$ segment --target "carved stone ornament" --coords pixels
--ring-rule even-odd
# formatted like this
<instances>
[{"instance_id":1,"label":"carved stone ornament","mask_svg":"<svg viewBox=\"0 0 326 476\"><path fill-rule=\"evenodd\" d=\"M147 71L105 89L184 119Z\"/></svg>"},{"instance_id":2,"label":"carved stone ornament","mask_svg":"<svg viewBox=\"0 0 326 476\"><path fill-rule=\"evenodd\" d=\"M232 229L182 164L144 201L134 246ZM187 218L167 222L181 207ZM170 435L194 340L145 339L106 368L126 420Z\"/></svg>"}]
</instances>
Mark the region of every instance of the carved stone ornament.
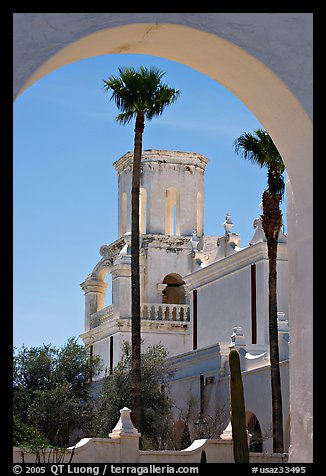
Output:
<instances>
[{"instance_id":1,"label":"carved stone ornament","mask_svg":"<svg viewBox=\"0 0 326 476\"><path fill-rule=\"evenodd\" d=\"M101 256L111 255L111 252L110 245L105 244L101 246L99 252Z\"/></svg>"}]
</instances>

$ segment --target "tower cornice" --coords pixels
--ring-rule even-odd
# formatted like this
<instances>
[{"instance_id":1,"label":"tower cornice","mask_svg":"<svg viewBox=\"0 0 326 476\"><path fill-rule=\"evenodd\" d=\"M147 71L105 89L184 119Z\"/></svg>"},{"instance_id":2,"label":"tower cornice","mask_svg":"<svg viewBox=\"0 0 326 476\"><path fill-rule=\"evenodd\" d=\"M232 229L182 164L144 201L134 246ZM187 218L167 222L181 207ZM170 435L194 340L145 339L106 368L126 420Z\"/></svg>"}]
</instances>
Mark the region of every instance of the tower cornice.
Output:
<instances>
[{"instance_id":1,"label":"tower cornice","mask_svg":"<svg viewBox=\"0 0 326 476\"><path fill-rule=\"evenodd\" d=\"M209 159L200 154L195 152L187 152L171 150L147 149L142 152L142 164L157 163L178 164L188 166L195 166L200 168L204 171ZM129 151L112 164L119 175L123 171L132 165L133 153Z\"/></svg>"}]
</instances>

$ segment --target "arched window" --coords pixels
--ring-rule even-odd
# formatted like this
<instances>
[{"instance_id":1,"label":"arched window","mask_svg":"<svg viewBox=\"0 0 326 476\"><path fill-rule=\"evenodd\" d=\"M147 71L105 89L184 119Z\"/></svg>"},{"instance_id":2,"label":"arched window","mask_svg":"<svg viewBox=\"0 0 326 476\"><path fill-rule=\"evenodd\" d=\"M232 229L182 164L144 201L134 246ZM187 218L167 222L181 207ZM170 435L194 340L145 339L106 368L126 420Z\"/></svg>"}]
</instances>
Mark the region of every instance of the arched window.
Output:
<instances>
[{"instance_id":1,"label":"arched window","mask_svg":"<svg viewBox=\"0 0 326 476\"><path fill-rule=\"evenodd\" d=\"M196 223L196 228L197 236L200 237L203 235L203 198L201 192L197 192L197 204Z\"/></svg>"},{"instance_id":2,"label":"arched window","mask_svg":"<svg viewBox=\"0 0 326 476\"><path fill-rule=\"evenodd\" d=\"M256 416L251 412L246 412L246 427L248 431L251 436L250 440L250 444L249 451L252 452L256 452L261 453L263 450L263 442L261 428L258 420Z\"/></svg>"},{"instance_id":3,"label":"arched window","mask_svg":"<svg viewBox=\"0 0 326 476\"><path fill-rule=\"evenodd\" d=\"M139 218L140 220L139 225L139 229L140 233L145 234L146 232L146 208L147 196L146 189L144 188L140 188L139 199L140 200L139 207Z\"/></svg>"},{"instance_id":4,"label":"arched window","mask_svg":"<svg viewBox=\"0 0 326 476\"><path fill-rule=\"evenodd\" d=\"M180 235L180 225L179 220L180 222L179 215L180 217L179 208L179 193L176 188L172 187L166 190L165 213L165 234L170 235Z\"/></svg>"},{"instance_id":5,"label":"arched window","mask_svg":"<svg viewBox=\"0 0 326 476\"><path fill-rule=\"evenodd\" d=\"M122 197L122 206L121 225L121 235L123 236L127 231L127 193L125 192L123 192Z\"/></svg>"},{"instance_id":6,"label":"arched window","mask_svg":"<svg viewBox=\"0 0 326 476\"><path fill-rule=\"evenodd\" d=\"M185 290L183 286L184 282L179 274L174 273L166 276L163 281L163 284L166 284L165 290L163 292L163 297L162 302L166 304L185 304Z\"/></svg>"}]
</instances>

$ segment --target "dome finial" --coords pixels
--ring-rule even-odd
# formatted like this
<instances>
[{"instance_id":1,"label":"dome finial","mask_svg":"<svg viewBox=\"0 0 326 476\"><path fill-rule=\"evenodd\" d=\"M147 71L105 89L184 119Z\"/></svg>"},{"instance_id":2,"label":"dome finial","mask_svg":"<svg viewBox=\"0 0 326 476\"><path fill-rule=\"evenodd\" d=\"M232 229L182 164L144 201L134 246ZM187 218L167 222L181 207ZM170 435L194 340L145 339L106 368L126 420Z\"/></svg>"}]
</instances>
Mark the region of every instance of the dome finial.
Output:
<instances>
[{"instance_id":1,"label":"dome finial","mask_svg":"<svg viewBox=\"0 0 326 476\"><path fill-rule=\"evenodd\" d=\"M227 212L226 215L225 221L223 223L224 228L225 232L225 234L227 234L231 233L231 229L234 225L231 219L231 216L229 212Z\"/></svg>"}]
</instances>

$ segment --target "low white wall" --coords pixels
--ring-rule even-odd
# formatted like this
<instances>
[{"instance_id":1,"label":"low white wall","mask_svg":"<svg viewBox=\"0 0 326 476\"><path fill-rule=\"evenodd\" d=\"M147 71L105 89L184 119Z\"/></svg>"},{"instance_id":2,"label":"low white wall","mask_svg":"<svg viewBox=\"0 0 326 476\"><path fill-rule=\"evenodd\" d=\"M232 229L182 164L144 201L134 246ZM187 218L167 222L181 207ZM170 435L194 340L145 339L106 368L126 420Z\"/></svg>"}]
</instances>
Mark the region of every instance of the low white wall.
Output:
<instances>
[{"instance_id":1,"label":"low white wall","mask_svg":"<svg viewBox=\"0 0 326 476\"><path fill-rule=\"evenodd\" d=\"M46 463L50 463L57 464L66 463L70 462L71 455L71 451L67 450L64 459L62 456L61 452L57 453L52 450L47 448L39 451L37 453L25 448L13 447L13 463L39 463L41 464ZM74 457L70 463L76 462Z\"/></svg>"},{"instance_id":2,"label":"low white wall","mask_svg":"<svg viewBox=\"0 0 326 476\"><path fill-rule=\"evenodd\" d=\"M163 464L168 463L179 463L183 464L194 463L200 463L202 450L206 452L206 457L207 463L233 463L232 441L228 441L219 439L200 439L194 441L188 448L180 451L140 451L139 458L139 463L159 463Z\"/></svg>"},{"instance_id":3,"label":"low white wall","mask_svg":"<svg viewBox=\"0 0 326 476\"><path fill-rule=\"evenodd\" d=\"M71 463L141 463L165 464L172 463L188 464L200 462L202 451L206 451L206 457L207 463L233 463L232 441L217 439L205 440L195 440L189 448L179 451L137 451L135 454L135 460L130 461L126 454L126 448L121 452L120 438L112 439L91 438L89 439L83 439L77 444L72 458ZM250 463L285 463L288 461L287 454L257 453L250 453ZM64 458L59 461L56 457L53 451L47 450L41 453L40 463L67 463L70 461L72 449L68 449ZM13 463L22 463L22 449L15 447L13 449ZM24 463L35 463L37 462L35 453L24 451ZM138 445L138 440L132 442Z\"/></svg>"},{"instance_id":4,"label":"low white wall","mask_svg":"<svg viewBox=\"0 0 326 476\"><path fill-rule=\"evenodd\" d=\"M124 436L119 438L83 438L74 448L74 452L71 463L159 463L163 464L168 463L199 463L201 458L201 452L205 450L206 454L207 462L233 463L232 445L232 441L214 440L195 440L189 448L179 451L143 451L139 450L139 438L127 437ZM72 448L68 448L65 456L62 460L58 461L54 453L47 449L41 453L40 463L48 462L53 463L68 463L72 452ZM35 463L37 462L35 453L28 451L24 451L24 463ZM14 447L13 452L13 463L22 463L22 449ZM129 457L133 454L133 458Z\"/></svg>"},{"instance_id":5,"label":"low white wall","mask_svg":"<svg viewBox=\"0 0 326 476\"><path fill-rule=\"evenodd\" d=\"M251 451L249 458L250 463L265 463L269 464L278 463L287 463L288 461L288 453L252 453Z\"/></svg>"},{"instance_id":6,"label":"low white wall","mask_svg":"<svg viewBox=\"0 0 326 476\"><path fill-rule=\"evenodd\" d=\"M69 463L71 458L71 463L155 463L159 464L172 463L186 464L191 463L200 463L202 452L205 451L207 463L234 463L233 454L232 439L197 439L186 449L179 451L139 451L139 442L140 434L133 425L130 416L131 410L125 406L120 412L121 416L116 426L109 435L111 438L83 438L73 447L67 448L64 456L61 452L56 454L52 449L40 450L38 461L36 454L29 451L13 447L13 463ZM259 454L251 453L251 462L285 462L285 455Z\"/></svg>"}]
</instances>

